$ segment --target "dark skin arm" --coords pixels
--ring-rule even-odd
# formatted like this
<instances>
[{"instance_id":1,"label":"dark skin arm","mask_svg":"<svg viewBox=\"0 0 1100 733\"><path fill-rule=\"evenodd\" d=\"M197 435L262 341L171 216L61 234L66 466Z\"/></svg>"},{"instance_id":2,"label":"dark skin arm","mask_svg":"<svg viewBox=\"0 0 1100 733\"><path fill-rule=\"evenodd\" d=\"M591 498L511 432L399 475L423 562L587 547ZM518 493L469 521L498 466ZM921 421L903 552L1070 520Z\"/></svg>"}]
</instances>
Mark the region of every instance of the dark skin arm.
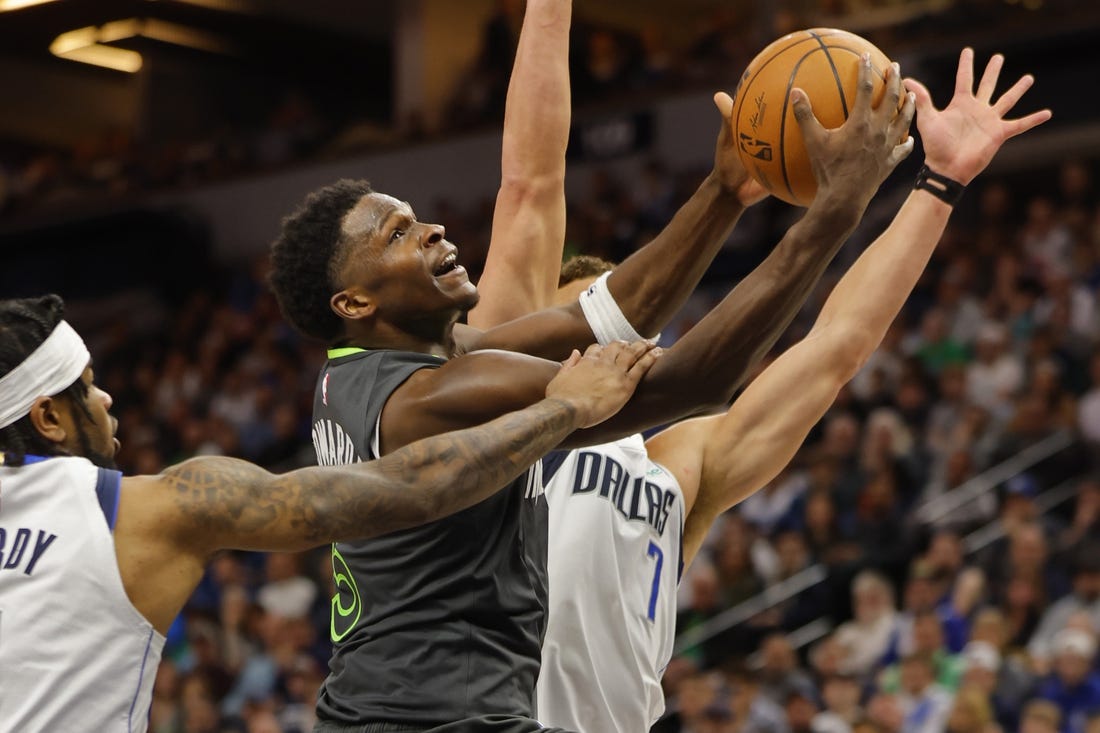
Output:
<instances>
[{"instance_id":1,"label":"dark skin arm","mask_svg":"<svg viewBox=\"0 0 1100 733\"><path fill-rule=\"evenodd\" d=\"M310 467L278 476L245 461L221 457L194 458L154 476L124 477L114 537L119 568L127 593L137 609L159 630L165 631L200 579L209 556L221 549L297 551L328 542L370 538L437 520L484 500L513 480L574 430L606 418L625 402L644 373L656 361L659 351L641 343L593 347L583 356L576 354L558 369L560 376L546 386L546 398L488 423L416 442L379 460L336 467Z\"/></svg>"},{"instance_id":2,"label":"dark skin arm","mask_svg":"<svg viewBox=\"0 0 1100 733\"><path fill-rule=\"evenodd\" d=\"M904 145L893 144L905 137L914 112L911 98L898 113L901 84L896 68L890 75L884 100L877 111L871 108L871 73L868 59L861 70L859 91L849 120L838 130L824 131L813 116L806 96L796 89L793 102L819 181L819 194L803 218L790 229L780 244L754 274L740 283L720 305L673 346L642 381L632 400L615 417L592 430L578 432L563 444L570 446L604 442L729 403L749 367L772 345L800 307L811 287L857 223L882 179L913 149L911 140ZM382 414L382 450L389 451L425 436L479 422L536 401L556 368L555 363L517 354L491 351L465 354L434 370L421 370L394 392ZM528 338L542 337L539 313L512 324ZM559 335L567 330L560 313L549 317Z\"/></svg>"},{"instance_id":3,"label":"dark skin arm","mask_svg":"<svg viewBox=\"0 0 1100 733\"><path fill-rule=\"evenodd\" d=\"M748 353L762 355L770 349L796 314L861 215L883 179L912 147L888 159L874 156L888 135L891 142L902 139L912 117L912 107L892 118L901 97L901 80L897 67L889 69L885 97L877 110L871 110L872 71L868 60L860 70L859 103L846 125L828 132L817 123L803 93L795 107L820 190L802 221L815 235L810 237L785 237L776 248L777 257L769 257L740 284L730 310L753 309L769 315L764 320L738 319L735 336ZM659 236L615 268L607 284L628 321L644 336L652 336L665 326L691 294L746 206L762 198L763 189L749 178L736 151L731 130L732 99L720 94L714 99L724 118L717 145L714 171ZM456 326L455 339L460 353L493 347L554 359L594 338L577 302L567 306L546 309L481 333ZM752 361L742 359L736 368L738 384Z\"/></svg>"},{"instance_id":4,"label":"dark skin arm","mask_svg":"<svg viewBox=\"0 0 1100 733\"><path fill-rule=\"evenodd\" d=\"M695 288L746 208L766 196L764 189L748 176L736 151L731 130L733 101L722 93L715 95L715 103L723 118L715 152L715 168L659 235L621 263L610 276L608 286L624 314L637 332L645 336L653 336L661 330L681 308ZM594 336L578 304L573 303L567 306L545 309L485 331L456 327L455 338L461 352L498 348L553 359L562 358L570 349L592 342ZM547 299L553 293L539 294Z\"/></svg>"}]
</instances>

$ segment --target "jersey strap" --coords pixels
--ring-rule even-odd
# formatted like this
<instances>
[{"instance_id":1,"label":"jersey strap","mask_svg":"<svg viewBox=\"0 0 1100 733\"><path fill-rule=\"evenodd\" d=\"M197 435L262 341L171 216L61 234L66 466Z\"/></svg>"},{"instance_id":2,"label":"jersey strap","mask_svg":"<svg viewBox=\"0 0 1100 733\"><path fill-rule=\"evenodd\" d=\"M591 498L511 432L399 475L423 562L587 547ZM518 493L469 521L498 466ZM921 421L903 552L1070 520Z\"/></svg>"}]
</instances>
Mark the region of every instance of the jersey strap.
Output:
<instances>
[{"instance_id":1,"label":"jersey strap","mask_svg":"<svg viewBox=\"0 0 1100 733\"><path fill-rule=\"evenodd\" d=\"M118 503L122 475L120 471L99 468L96 486L96 492L98 501L106 519L109 529L113 531L117 520Z\"/></svg>"}]
</instances>

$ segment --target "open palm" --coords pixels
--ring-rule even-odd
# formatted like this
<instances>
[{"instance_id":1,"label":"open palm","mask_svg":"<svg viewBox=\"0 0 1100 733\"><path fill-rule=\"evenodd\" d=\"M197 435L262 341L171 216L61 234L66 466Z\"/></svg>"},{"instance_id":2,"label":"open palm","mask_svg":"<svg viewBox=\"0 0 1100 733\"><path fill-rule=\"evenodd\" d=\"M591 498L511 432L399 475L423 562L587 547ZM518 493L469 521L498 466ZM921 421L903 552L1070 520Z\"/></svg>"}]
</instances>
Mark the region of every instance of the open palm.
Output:
<instances>
[{"instance_id":1,"label":"open palm","mask_svg":"<svg viewBox=\"0 0 1100 733\"><path fill-rule=\"evenodd\" d=\"M1004 60L1003 55L995 54L987 65L975 93L974 89L973 50L965 47L960 56L954 94L948 106L941 111L934 107L928 89L914 79L905 79L906 88L915 95L917 127L925 150L926 164L935 172L966 185L985 168L1005 141L1051 119L1051 111L1044 110L1011 120L1004 118L1034 83L1033 76L1025 75L995 101L993 96Z\"/></svg>"}]
</instances>

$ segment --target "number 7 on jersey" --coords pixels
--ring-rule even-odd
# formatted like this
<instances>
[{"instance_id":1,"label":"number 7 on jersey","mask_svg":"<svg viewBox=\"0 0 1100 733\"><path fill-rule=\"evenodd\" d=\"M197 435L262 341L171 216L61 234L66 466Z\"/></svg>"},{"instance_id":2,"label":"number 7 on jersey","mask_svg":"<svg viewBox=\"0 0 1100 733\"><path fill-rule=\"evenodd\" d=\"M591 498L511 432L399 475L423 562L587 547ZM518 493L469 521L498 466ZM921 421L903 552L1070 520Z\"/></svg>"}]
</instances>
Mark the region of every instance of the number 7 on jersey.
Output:
<instances>
[{"instance_id":1,"label":"number 7 on jersey","mask_svg":"<svg viewBox=\"0 0 1100 733\"><path fill-rule=\"evenodd\" d=\"M647 557L655 557L656 561L648 609L648 619L653 622L655 618L656 605L663 563L663 552L659 546L654 542L650 541L647 551Z\"/></svg>"}]
</instances>

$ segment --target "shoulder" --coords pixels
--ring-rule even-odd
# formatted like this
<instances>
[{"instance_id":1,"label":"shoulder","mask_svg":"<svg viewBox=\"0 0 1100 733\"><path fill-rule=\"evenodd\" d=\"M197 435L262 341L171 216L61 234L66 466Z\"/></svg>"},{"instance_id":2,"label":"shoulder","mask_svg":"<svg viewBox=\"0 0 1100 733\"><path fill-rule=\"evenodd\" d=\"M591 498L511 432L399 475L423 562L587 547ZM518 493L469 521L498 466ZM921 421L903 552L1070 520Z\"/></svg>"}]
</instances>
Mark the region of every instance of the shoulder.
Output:
<instances>
[{"instance_id":1,"label":"shoulder","mask_svg":"<svg viewBox=\"0 0 1100 733\"><path fill-rule=\"evenodd\" d=\"M496 394L528 393L537 388L539 398L544 393L546 384L552 379L560 367L558 363L523 354L500 350L483 350L457 356L444 362L436 369L423 369L413 374L401 388L402 399L437 400L454 396L455 390L491 391Z\"/></svg>"}]
</instances>

